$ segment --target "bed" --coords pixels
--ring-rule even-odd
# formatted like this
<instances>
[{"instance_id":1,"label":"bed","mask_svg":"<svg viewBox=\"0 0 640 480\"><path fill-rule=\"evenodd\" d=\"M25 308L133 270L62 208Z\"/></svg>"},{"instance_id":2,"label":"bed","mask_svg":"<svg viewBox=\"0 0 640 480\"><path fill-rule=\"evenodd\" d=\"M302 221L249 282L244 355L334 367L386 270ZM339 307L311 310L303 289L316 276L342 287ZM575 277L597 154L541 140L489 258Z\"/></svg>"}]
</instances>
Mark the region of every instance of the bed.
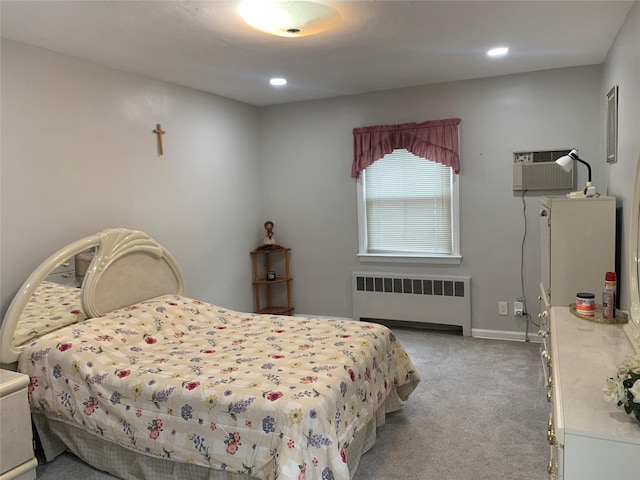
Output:
<instances>
[{"instance_id":1,"label":"bed","mask_svg":"<svg viewBox=\"0 0 640 480\"><path fill-rule=\"evenodd\" d=\"M110 229L78 241L55 254L33 273L11 304L1 328L2 363L16 362L18 370L30 376L29 394L33 418L47 461L68 449L93 466L122 478L287 479L349 480L356 471L361 455L375 444L376 428L384 423L386 413L399 409L421 379L392 331L378 324L339 319L261 315L235 311L187 297L181 272L170 253L140 230ZM41 282L60 261L88 248L95 248L95 255L79 292L61 292L64 315L55 314L55 322L40 310L36 316L28 313L44 293L58 288Z\"/></svg>"}]
</instances>

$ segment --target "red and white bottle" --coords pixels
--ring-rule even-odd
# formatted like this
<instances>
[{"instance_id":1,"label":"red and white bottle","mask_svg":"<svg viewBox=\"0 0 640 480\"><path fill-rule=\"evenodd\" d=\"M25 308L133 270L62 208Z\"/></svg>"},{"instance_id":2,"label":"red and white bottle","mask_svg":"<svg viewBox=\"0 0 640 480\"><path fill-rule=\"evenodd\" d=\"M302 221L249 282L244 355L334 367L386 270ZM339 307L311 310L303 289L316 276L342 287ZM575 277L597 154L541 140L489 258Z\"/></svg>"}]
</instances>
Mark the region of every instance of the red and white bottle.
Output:
<instances>
[{"instance_id":1,"label":"red and white bottle","mask_svg":"<svg viewBox=\"0 0 640 480\"><path fill-rule=\"evenodd\" d=\"M602 311L604 319L614 319L615 317L616 294L617 280L615 272L607 272L605 276L605 287L602 294Z\"/></svg>"}]
</instances>

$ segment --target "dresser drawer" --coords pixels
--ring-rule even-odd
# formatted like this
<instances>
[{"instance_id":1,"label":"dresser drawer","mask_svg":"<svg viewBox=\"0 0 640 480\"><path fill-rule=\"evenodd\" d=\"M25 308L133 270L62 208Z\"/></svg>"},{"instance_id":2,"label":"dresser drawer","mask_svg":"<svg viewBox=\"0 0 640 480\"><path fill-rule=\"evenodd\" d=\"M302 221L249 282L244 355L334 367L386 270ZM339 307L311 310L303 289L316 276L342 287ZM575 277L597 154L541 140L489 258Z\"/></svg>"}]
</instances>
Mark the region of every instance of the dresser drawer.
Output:
<instances>
[{"instance_id":1,"label":"dresser drawer","mask_svg":"<svg viewBox=\"0 0 640 480\"><path fill-rule=\"evenodd\" d=\"M549 461L547 467L547 472L549 476L549 480L564 480L563 469L563 449L556 446L550 446L550 450Z\"/></svg>"}]
</instances>

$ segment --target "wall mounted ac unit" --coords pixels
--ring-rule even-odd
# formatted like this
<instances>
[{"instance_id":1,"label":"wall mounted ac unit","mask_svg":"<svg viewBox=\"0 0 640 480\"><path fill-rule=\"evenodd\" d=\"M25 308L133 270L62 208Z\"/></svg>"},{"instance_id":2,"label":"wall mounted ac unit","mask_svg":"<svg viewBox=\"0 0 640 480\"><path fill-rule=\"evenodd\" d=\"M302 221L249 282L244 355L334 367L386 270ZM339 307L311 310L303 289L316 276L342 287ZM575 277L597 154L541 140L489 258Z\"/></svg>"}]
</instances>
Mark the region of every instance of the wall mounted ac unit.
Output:
<instances>
[{"instance_id":1,"label":"wall mounted ac unit","mask_svg":"<svg viewBox=\"0 0 640 480\"><path fill-rule=\"evenodd\" d=\"M555 163L556 159L569 153L570 149L562 150L528 151L513 152L513 180L512 191L535 190L570 190L574 188L575 180L575 168L570 172L565 172L560 166Z\"/></svg>"}]
</instances>

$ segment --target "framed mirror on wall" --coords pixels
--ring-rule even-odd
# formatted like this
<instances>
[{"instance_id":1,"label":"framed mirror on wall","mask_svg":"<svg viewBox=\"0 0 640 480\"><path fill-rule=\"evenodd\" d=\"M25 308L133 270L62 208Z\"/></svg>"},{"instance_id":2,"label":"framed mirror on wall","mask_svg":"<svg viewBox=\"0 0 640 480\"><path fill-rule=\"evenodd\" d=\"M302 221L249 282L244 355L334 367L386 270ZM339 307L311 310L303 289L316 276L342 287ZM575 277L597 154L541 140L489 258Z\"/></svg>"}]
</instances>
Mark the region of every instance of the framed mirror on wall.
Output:
<instances>
[{"instance_id":1,"label":"framed mirror on wall","mask_svg":"<svg viewBox=\"0 0 640 480\"><path fill-rule=\"evenodd\" d=\"M606 156L607 163L617 163L617 141L618 119L618 86L616 85L607 93L607 120L606 143L607 147Z\"/></svg>"}]
</instances>

